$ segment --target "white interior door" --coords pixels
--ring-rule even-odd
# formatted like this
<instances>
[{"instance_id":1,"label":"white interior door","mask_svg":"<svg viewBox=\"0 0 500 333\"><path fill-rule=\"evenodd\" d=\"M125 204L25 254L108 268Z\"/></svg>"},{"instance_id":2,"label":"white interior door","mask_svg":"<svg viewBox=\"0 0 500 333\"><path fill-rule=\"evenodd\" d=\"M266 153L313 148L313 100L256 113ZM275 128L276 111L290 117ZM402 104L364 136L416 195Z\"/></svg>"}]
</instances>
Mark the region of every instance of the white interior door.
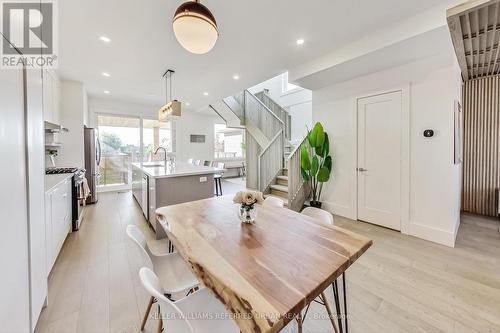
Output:
<instances>
[{"instance_id":1,"label":"white interior door","mask_svg":"<svg viewBox=\"0 0 500 333\"><path fill-rule=\"evenodd\" d=\"M401 230L401 163L402 121L402 92L398 91L364 98L358 100L358 166L357 170L358 180L358 219L397 230Z\"/></svg>"}]
</instances>

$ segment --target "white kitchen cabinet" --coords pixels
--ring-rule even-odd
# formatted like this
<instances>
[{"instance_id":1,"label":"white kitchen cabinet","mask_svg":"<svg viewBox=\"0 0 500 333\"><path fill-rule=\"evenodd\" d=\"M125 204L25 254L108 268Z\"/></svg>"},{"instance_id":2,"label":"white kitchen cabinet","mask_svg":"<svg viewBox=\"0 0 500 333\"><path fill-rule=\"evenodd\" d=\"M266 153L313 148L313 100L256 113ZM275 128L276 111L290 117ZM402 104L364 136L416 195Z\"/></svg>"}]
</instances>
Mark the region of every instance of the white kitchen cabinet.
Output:
<instances>
[{"instance_id":1,"label":"white kitchen cabinet","mask_svg":"<svg viewBox=\"0 0 500 333\"><path fill-rule=\"evenodd\" d=\"M66 238L71 229L72 208L71 205L71 178L68 178L52 190L46 193L46 212L46 236L47 268L47 276L48 276L54 264Z\"/></svg>"},{"instance_id":2,"label":"white kitchen cabinet","mask_svg":"<svg viewBox=\"0 0 500 333\"><path fill-rule=\"evenodd\" d=\"M48 70L43 70L43 102L44 120L56 124L60 124L61 120L60 111L60 81L56 73L52 71Z\"/></svg>"}]
</instances>

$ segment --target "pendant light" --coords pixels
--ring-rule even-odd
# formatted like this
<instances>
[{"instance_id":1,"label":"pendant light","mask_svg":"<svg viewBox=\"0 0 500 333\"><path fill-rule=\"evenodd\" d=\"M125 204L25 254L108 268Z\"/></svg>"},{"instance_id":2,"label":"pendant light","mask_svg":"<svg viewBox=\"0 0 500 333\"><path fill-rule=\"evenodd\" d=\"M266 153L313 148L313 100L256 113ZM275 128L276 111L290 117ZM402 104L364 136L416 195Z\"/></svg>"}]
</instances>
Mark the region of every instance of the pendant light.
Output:
<instances>
[{"instance_id":1,"label":"pendant light","mask_svg":"<svg viewBox=\"0 0 500 333\"><path fill-rule=\"evenodd\" d=\"M216 21L214 17L208 8L200 3L199 0L184 2L182 5L178 7L173 18L173 28L176 39L181 45L184 48L188 51L195 54L204 54L210 51L214 46L218 38L218 31Z\"/></svg>"},{"instance_id":2,"label":"pendant light","mask_svg":"<svg viewBox=\"0 0 500 333\"><path fill-rule=\"evenodd\" d=\"M181 115L181 103L177 100L172 100L172 88L171 77L176 71L169 69L162 76L165 77L166 89L166 104L160 108L158 114L158 118L160 122L165 122L173 118L180 117Z\"/></svg>"}]
</instances>

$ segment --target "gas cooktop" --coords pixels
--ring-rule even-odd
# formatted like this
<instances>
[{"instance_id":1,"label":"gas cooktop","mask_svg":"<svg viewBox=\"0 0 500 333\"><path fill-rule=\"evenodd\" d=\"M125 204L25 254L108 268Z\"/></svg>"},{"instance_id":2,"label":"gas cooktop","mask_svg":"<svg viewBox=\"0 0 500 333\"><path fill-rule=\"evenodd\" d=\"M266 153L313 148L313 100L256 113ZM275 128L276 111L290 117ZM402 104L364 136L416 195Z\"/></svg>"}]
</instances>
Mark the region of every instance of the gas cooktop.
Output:
<instances>
[{"instance_id":1,"label":"gas cooktop","mask_svg":"<svg viewBox=\"0 0 500 333\"><path fill-rule=\"evenodd\" d=\"M46 168L45 174L59 174L74 173L78 171L79 170L78 168L66 167L53 167L49 168Z\"/></svg>"}]
</instances>

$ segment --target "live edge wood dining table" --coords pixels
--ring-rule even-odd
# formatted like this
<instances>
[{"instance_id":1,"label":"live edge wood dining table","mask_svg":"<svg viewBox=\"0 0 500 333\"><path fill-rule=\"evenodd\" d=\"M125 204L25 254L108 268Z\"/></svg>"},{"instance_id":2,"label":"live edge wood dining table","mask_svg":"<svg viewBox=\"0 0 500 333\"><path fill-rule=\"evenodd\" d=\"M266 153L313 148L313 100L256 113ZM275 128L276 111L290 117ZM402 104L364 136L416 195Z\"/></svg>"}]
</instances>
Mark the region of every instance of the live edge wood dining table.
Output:
<instances>
[{"instance_id":1,"label":"live edge wood dining table","mask_svg":"<svg viewBox=\"0 0 500 333\"><path fill-rule=\"evenodd\" d=\"M262 333L278 332L292 320L300 321L301 312L340 276L358 258L371 246L372 241L345 229L324 224L312 218L285 208L259 206L256 221L251 224L244 224L239 221L238 214L239 205L233 203L230 195L157 208L156 212L157 219L177 251L190 266L195 275L225 306L229 313L234 314L235 321L243 333L257 332Z\"/></svg>"}]
</instances>

